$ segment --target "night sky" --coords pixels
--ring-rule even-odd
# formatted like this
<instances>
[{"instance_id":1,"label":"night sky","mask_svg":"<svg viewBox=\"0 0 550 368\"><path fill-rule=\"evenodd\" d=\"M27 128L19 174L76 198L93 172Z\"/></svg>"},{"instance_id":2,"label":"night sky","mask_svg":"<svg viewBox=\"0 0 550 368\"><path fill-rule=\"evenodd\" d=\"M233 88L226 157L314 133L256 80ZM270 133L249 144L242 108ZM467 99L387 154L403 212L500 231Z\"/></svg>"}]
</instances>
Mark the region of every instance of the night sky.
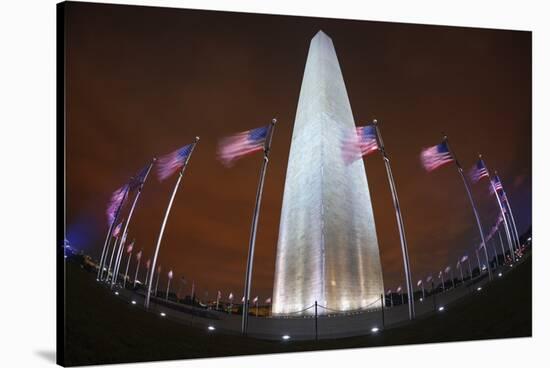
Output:
<instances>
[{"instance_id":1,"label":"night sky","mask_svg":"<svg viewBox=\"0 0 550 368\"><path fill-rule=\"evenodd\" d=\"M414 285L418 279L436 273L481 242L472 212L457 169L451 165L428 174L420 167L420 149L439 143L444 131L464 168L469 170L481 151L490 170L498 170L510 200L520 234L531 226L531 133L531 32L526 32L219 12L75 3L67 6L66 170L67 238L74 246L98 259L107 229L105 210L111 194L152 159L191 142L197 134L201 139L187 169L168 222L158 263L163 269L162 288L169 268L173 268L176 280L182 276L196 282L199 297L221 290L225 299L231 290L241 300L250 227L262 154L246 157L228 170L215 158L219 139L230 134L268 124L273 117L278 118L264 190L256 248L252 292L263 300L271 295L285 176L295 113L310 40L320 28L334 41L357 126L364 125L376 117L381 123L381 130L393 167L407 234ZM396 221L383 161L377 153L365 159L381 255L386 289L404 285L402 259ZM160 184L154 172L145 185L129 230L129 240L136 238L136 249L144 249L144 260L151 257L176 175ZM484 228L488 232L498 213L486 179L473 187Z\"/></svg>"}]
</instances>

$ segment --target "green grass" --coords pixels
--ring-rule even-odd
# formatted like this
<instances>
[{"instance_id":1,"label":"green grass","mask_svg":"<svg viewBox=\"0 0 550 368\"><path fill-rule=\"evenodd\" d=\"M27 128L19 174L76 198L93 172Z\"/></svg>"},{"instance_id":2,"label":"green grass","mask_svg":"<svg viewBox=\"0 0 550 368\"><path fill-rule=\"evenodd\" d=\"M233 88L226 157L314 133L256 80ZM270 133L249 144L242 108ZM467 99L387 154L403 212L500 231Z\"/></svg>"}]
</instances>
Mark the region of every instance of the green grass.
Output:
<instances>
[{"instance_id":1,"label":"green grass","mask_svg":"<svg viewBox=\"0 0 550 368\"><path fill-rule=\"evenodd\" d=\"M382 331L375 335L328 340L283 342L261 340L231 335L209 334L202 329L196 329L132 307L121 299L113 297L107 290L96 283L94 274L84 271L77 264L67 263L66 300L66 362L67 366L210 357L300 351L411 344L531 336L532 332L531 295L531 259L527 260L506 277L486 286L482 292L474 294L450 306L443 312L424 317L404 326Z\"/></svg>"}]
</instances>

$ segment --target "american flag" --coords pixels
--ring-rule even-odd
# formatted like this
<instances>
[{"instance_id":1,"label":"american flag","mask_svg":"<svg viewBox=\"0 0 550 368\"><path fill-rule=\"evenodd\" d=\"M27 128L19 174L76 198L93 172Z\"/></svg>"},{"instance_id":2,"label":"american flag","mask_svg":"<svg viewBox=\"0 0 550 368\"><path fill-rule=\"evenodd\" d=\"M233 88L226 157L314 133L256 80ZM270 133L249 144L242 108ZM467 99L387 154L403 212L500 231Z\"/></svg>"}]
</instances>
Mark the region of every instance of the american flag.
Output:
<instances>
[{"instance_id":1,"label":"american flag","mask_svg":"<svg viewBox=\"0 0 550 368\"><path fill-rule=\"evenodd\" d=\"M258 301L258 296L256 296L253 300L252 302L255 303L259 302Z\"/></svg>"},{"instance_id":2,"label":"american flag","mask_svg":"<svg viewBox=\"0 0 550 368\"><path fill-rule=\"evenodd\" d=\"M468 256L466 255L465 255L461 258L461 262L464 262L468 260Z\"/></svg>"},{"instance_id":3,"label":"american flag","mask_svg":"<svg viewBox=\"0 0 550 368\"><path fill-rule=\"evenodd\" d=\"M189 144L164 156L159 159L158 170L158 176L160 181L162 181L169 177L184 166L192 150L194 144Z\"/></svg>"},{"instance_id":4,"label":"american flag","mask_svg":"<svg viewBox=\"0 0 550 368\"><path fill-rule=\"evenodd\" d=\"M441 278L443 273L440 269L440 271L438 277L439 278Z\"/></svg>"},{"instance_id":5,"label":"american flag","mask_svg":"<svg viewBox=\"0 0 550 368\"><path fill-rule=\"evenodd\" d=\"M270 297L266 299L265 302L266 304L270 304L271 302L271 297Z\"/></svg>"},{"instance_id":6,"label":"american flag","mask_svg":"<svg viewBox=\"0 0 550 368\"><path fill-rule=\"evenodd\" d=\"M426 282L430 282L432 280L432 276L428 276L426 280Z\"/></svg>"},{"instance_id":7,"label":"american flag","mask_svg":"<svg viewBox=\"0 0 550 368\"><path fill-rule=\"evenodd\" d=\"M495 189L500 195L500 199L502 200L504 196L503 193L503 188L501 183L499 179L495 177L491 179L491 183L489 185L489 191L491 195L495 193Z\"/></svg>"},{"instance_id":8,"label":"american flag","mask_svg":"<svg viewBox=\"0 0 550 368\"><path fill-rule=\"evenodd\" d=\"M133 243L130 243L127 247L127 253L131 253L133 251L134 241L131 242Z\"/></svg>"},{"instance_id":9,"label":"american flag","mask_svg":"<svg viewBox=\"0 0 550 368\"><path fill-rule=\"evenodd\" d=\"M229 300L233 300L233 294L231 291L228 298Z\"/></svg>"},{"instance_id":10,"label":"american flag","mask_svg":"<svg viewBox=\"0 0 550 368\"><path fill-rule=\"evenodd\" d=\"M137 260L140 260L142 256L142 250L140 250L137 254L136 256Z\"/></svg>"},{"instance_id":11,"label":"american flag","mask_svg":"<svg viewBox=\"0 0 550 368\"><path fill-rule=\"evenodd\" d=\"M439 144L428 148L423 149L421 153L421 161L425 169L429 172L433 171L442 166L446 164L454 161L450 151L446 142L443 142Z\"/></svg>"},{"instance_id":12,"label":"american flag","mask_svg":"<svg viewBox=\"0 0 550 368\"><path fill-rule=\"evenodd\" d=\"M461 263L460 260L459 260L456 265L457 270L459 268Z\"/></svg>"},{"instance_id":13,"label":"american flag","mask_svg":"<svg viewBox=\"0 0 550 368\"><path fill-rule=\"evenodd\" d=\"M390 295L392 292L392 290L390 289L388 289L386 295Z\"/></svg>"},{"instance_id":14,"label":"american flag","mask_svg":"<svg viewBox=\"0 0 550 368\"><path fill-rule=\"evenodd\" d=\"M498 176L495 176L495 178L493 178L493 182L494 186L497 191L503 191L503 187L501 182Z\"/></svg>"},{"instance_id":15,"label":"american flag","mask_svg":"<svg viewBox=\"0 0 550 368\"><path fill-rule=\"evenodd\" d=\"M379 149L376 128L372 125L368 125L366 126L358 127L347 137L343 140L343 146L342 150L345 163L350 163Z\"/></svg>"},{"instance_id":16,"label":"american flag","mask_svg":"<svg viewBox=\"0 0 550 368\"><path fill-rule=\"evenodd\" d=\"M400 285L396 290L397 293L401 292L402 288Z\"/></svg>"},{"instance_id":17,"label":"american flag","mask_svg":"<svg viewBox=\"0 0 550 368\"><path fill-rule=\"evenodd\" d=\"M151 260L149 258L146 263L146 268L149 269L151 264Z\"/></svg>"},{"instance_id":18,"label":"american flag","mask_svg":"<svg viewBox=\"0 0 550 368\"><path fill-rule=\"evenodd\" d=\"M134 190L140 188L146 179L148 174L150 165L146 165L136 176L132 177L132 178L129 185L130 185L130 190Z\"/></svg>"},{"instance_id":19,"label":"american flag","mask_svg":"<svg viewBox=\"0 0 550 368\"><path fill-rule=\"evenodd\" d=\"M471 169L470 173L470 177L473 182L476 183L483 178L487 177L488 178L489 177L489 173L485 165L484 161L480 158L477 162L475 166Z\"/></svg>"},{"instance_id":20,"label":"american flag","mask_svg":"<svg viewBox=\"0 0 550 368\"><path fill-rule=\"evenodd\" d=\"M112 195L108 205L106 215L107 213L108 223L110 227L115 220L116 215L119 209L124 203L127 197L127 193L129 189L129 185L125 183L125 185L116 190Z\"/></svg>"},{"instance_id":21,"label":"american flag","mask_svg":"<svg viewBox=\"0 0 550 368\"><path fill-rule=\"evenodd\" d=\"M417 286L420 286L422 284L422 280L420 280L417 282Z\"/></svg>"},{"instance_id":22,"label":"american flag","mask_svg":"<svg viewBox=\"0 0 550 368\"><path fill-rule=\"evenodd\" d=\"M445 273L449 273L451 269L450 265L449 267L448 265L445 269Z\"/></svg>"},{"instance_id":23,"label":"american flag","mask_svg":"<svg viewBox=\"0 0 550 368\"><path fill-rule=\"evenodd\" d=\"M168 278L171 279L173 278L173 272L171 269L168 273Z\"/></svg>"},{"instance_id":24,"label":"american flag","mask_svg":"<svg viewBox=\"0 0 550 368\"><path fill-rule=\"evenodd\" d=\"M120 235L121 227L122 229L122 224L124 220L123 220L116 226L112 233L112 236L116 238Z\"/></svg>"},{"instance_id":25,"label":"american flag","mask_svg":"<svg viewBox=\"0 0 550 368\"><path fill-rule=\"evenodd\" d=\"M226 167L232 166L232 164L237 160L246 155L255 152L265 150L265 143L270 125L258 128L239 133L229 137L223 138L220 142L218 150L218 157Z\"/></svg>"}]
</instances>

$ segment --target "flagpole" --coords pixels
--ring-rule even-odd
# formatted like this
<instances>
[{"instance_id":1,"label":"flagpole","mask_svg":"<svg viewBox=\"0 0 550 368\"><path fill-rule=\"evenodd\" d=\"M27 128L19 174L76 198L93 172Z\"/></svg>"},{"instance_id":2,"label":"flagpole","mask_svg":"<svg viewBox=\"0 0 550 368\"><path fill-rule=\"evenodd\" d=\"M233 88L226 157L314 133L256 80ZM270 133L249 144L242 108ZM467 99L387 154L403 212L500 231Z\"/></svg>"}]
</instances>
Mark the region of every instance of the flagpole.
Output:
<instances>
[{"instance_id":1,"label":"flagpole","mask_svg":"<svg viewBox=\"0 0 550 368\"><path fill-rule=\"evenodd\" d=\"M376 136L380 152L382 153L385 166L392 195L393 201L400 237L404 270L406 279L408 298L409 319L411 320L415 318L414 300L412 281L409 258L407 241L406 241L404 225L401 213L401 210L397 193L396 187L391 169L390 160L386 153L382 137L379 129L377 120L373 120L373 124L376 130Z\"/></svg>"},{"instance_id":2,"label":"flagpole","mask_svg":"<svg viewBox=\"0 0 550 368\"><path fill-rule=\"evenodd\" d=\"M511 219L513 229L515 233L516 238L518 242L518 249L522 248L521 247L519 236L515 222L514 216L511 208L509 200L505 191L503 187L502 187L503 188L502 190L504 195L506 206L508 210L510 219ZM498 174L495 170L495 173L498 178ZM502 186L502 182L499 177L499 181L500 181Z\"/></svg>"},{"instance_id":3,"label":"flagpole","mask_svg":"<svg viewBox=\"0 0 550 368\"><path fill-rule=\"evenodd\" d=\"M115 237L115 240L109 263L109 265L107 269L107 272L105 280L107 282L109 282L109 273L111 270L112 263L116 249L117 249L117 242L119 239L118 237ZM112 278L112 274L111 272L111 276ZM122 239L120 237L121 241Z\"/></svg>"},{"instance_id":4,"label":"flagpole","mask_svg":"<svg viewBox=\"0 0 550 368\"><path fill-rule=\"evenodd\" d=\"M101 268L101 272L99 278L100 281L103 281L103 268L105 268L106 262L106 260L108 256L110 248L111 243L109 240L107 247L105 257L104 264L100 266ZM116 239L115 237L115 241L116 243ZM107 271L108 273L108 270Z\"/></svg>"},{"instance_id":5,"label":"flagpole","mask_svg":"<svg viewBox=\"0 0 550 368\"><path fill-rule=\"evenodd\" d=\"M138 278L138 273L140 266L141 257L138 257L138 261L136 266L136 270L134 280L134 288L136 287L136 283Z\"/></svg>"},{"instance_id":6,"label":"flagpole","mask_svg":"<svg viewBox=\"0 0 550 368\"><path fill-rule=\"evenodd\" d=\"M128 215L128 218L125 224L123 235L127 233L128 227L131 220L135 208L142 191L142 189L153 166L157 159L154 157L149 165L145 175L139 186L138 191L135 197ZM120 247L118 255L118 261L116 264L116 275L118 275L118 269L119 269L123 251L123 247ZM111 284L111 288L113 287L116 281L116 277L115 279Z\"/></svg>"},{"instance_id":7,"label":"flagpole","mask_svg":"<svg viewBox=\"0 0 550 368\"><path fill-rule=\"evenodd\" d=\"M456 157L456 156L451 148L449 141L447 136L445 134L444 140L455 162L458 171L462 179L472 207L476 221L482 243L487 261L488 261L488 255L486 246L484 233L482 227L475 203L472 195L470 186L465 176L462 168ZM492 272L489 267L489 280L492 280Z\"/></svg>"},{"instance_id":8,"label":"flagpole","mask_svg":"<svg viewBox=\"0 0 550 368\"><path fill-rule=\"evenodd\" d=\"M171 278L169 278L168 281L167 287L166 296L165 300L168 301L168 298L170 286Z\"/></svg>"},{"instance_id":9,"label":"flagpole","mask_svg":"<svg viewBox=\"0 0 550 368\"><path fill-rule=\"evenodd\" d=\"M503 219L503 225L505 232L506 238L509 245L509 248L511 253L510 255L513 262L515 262L515 257L514 252L515 248L514 243L512 240L512 236L510 231L510 227L507 218L506 214L503 212L505 211L501 201L500 200L497 194L496 198L497 200L497 204L499 205ZM493 190L495 189L493 185Z\"/></svg>"},{"instance_id":10,"label":"flagpole","mask_svg":"<svg viewBox=\"0 0 550 368\"><path fill-rule=\"evenodd\" d=\"M108 246L110 242L113 229L118 219L119 214L122 207L127 197L129 190L129 186L127 186L123 199L120 203L118 207L114 218L109 228L103 249L100 261L98 275L98 279L101 280L102 278L104 263L106 263L106 258L108 254ZM107 253L106 251L107 248Z\"/></svg>"},{"instance_id":11,"label":"flagpole","mask_svg":"<svg viewBox=\"0 0 550 368\"><path fill-rule=\"evenodd\" d=\"M510 230L506 215L505 210L493 180L490 174L489 174L489 178L491 186L492 189L496 199L503 218L504 225L506 237L511 249L511 255L512 261L515 261L515 257L513 249L513 244L511 238ZM489 173L489 170L487 169L488 173ZM480 157L481 159L481 154Z\"/></svg>"},{"instance_id":12,"label":"flagpole","mask_svg":"<svg viewBox=\"0 0 550 368\"><path fill-rule=\"evenodd\" d=\"M496 170L495 171L495 175L498 180L500 184L504 199L502 203L506 203L505 210L508 216L507 218L509 221L511 237L515 248L519 249L521 248L520 244L519 235L516 227L514 218L511 209L508 198L504 189L501 181Z\"/></svg>"},{"instance_id":13,"label":"flagpole","mask_svg":"<svg viewBox=\"0 0 550 368\"><path fill-rule=\"evenodd\" d=\"M498 192L487 166L484 161L483 164L487 172L490 183L502 216L505 227L505 231L508 243L510 247L511 251L511 255L512 261L515 261L514 250L514 244L513 237L510 231L511 229L510 225L507 218L506 213L507 212L503 205ZM480 154L478 159L482 160L482 155ZM496 170L495 173L496 176Z\"/></svg>"},{"instance_id":14,"label":"flagpole","mask_svg":"<svg viewBox=\"0 0 550 368\"><path fill-rule=\"evenodd\" d=\"M109 229L107 235L101 255L98 272L97 279L101 280L103 272L103 267L104 259L106 256L106 251L108 255L108 253L110 246L110 240L115 220L113 220L113 221L109 227Z\"/></svg>"},{"instance_id":15,"label":"flagpole","mask_svg":"<svg viewBox=\"0 0 550 368\"><path fill-rule=\"evenodd\" d=\"M121 241L119 243L118 248L114 249L116 255L114 259L113 271L110 283L111 285L111 289L113 288L114 284L114 283L118 277L118 272L119 254L124 248L126 240L127 233L122 233Z\"/></svg>"},{"instance_id":16,"label":"flagpole","mask_svg":"<svg viewBox=\"0 0 550 368\"><path fill-rule=\"evenodd\" d=\"M511 222L511 216L508 209L505 205L505 200L501 199L507 218L510 230L511 238L514 248L515 249L520 249L519 242L519 240L516 235L514 229L513 225Z\"/></svg>"},{"instance_id":17,"label":"flagpole","mask_svg":"<svg viewBox=\"0 0 550 368\"><path fill-rule=\"evenodd\" d=\"M132 252L130 252L129 255L126 268L124 277L123 282L123 287L124 289L126 284L126 280L128 273L129 267L132 256Z\"/></svg>"},{"instance_id":18,"label":"flagpole","mask_svg":"<svg viewBox=\"0 0 550 368\"><path fill-rule=\"evenodd\" d=\"M269 126L264 145L264 154L263 161L260 172L260 181L257 189L256 200L253 215L247 260L247 265L245 277L245 281L244 296L245 300L243 304L242 334L246 336L248 324L248 319L249 303L253 264L254 251L258 219L262 196L264 182L267 165L269 161L269 156L274 127L277 121L276 119L272 119L270 126Z\"/></svg>"},{"instance_id":19,"label":"flagpole","mask_svg":"<svg viewBox=\"0 0 550 368\"><path fill-rule=\"evenodd\" d=\"M507 207L504 205L504 201L501 199L502 204L503 202L503 207L505 212L506 218L508 222L511 240L512 242L513 248L515 251L518 247L517 248L517 243L513 229L513 227L510 221L510 218Z\"/></svg>"},{"instance_id":20,"label":"flagpole","mask_svg":"<svg viewBox=\"0 0 550 368\"><path fill-rule=\"evenodd\" d=\"M504 263L505 265L506 261L505 249L501 234L500 229L499 227L498 232L499 238L502 249L503 255Z\"/></svg>"},{"instance_id":21,"label":"flagpole","mask_svg":"<svg viewBox=\"0 0 550 368\"><path fill-rule=\"evenodd\" d=\"M200 138L197 136L194 142L190 152L186 159L184 164L182 168L179 173L179 176L173 190L161 227L154 254L152 266L151 270L154 270L156 265L158 255L162 238L170 211L177 191L190 158ZM150 298L152 283L152 278L155 272L151 272L151 281L148 286L148 290L145 302L145 307L149 309Z\"/></svg>"}]
</instances>

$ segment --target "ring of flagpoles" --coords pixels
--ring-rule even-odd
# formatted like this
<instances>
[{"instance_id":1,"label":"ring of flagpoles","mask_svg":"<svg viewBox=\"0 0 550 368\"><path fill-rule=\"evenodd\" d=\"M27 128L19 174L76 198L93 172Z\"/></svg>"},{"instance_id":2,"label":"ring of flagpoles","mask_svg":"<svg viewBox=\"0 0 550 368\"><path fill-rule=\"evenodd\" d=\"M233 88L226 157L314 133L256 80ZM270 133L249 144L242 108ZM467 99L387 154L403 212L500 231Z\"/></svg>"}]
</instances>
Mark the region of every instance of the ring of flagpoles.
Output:
<instances>
[{"instance_id":1,"label":"ring of flagpoles","mask_svg":"<svg viewBox=\"0 0 550 368\"><path fill-rule=\"evenodd\" d=\"M138 180L132 177L131 182L113 192L107 213L109 226L99 262L97 280L109 282L112 288L116 285L123 256L130 223L144 184L156 160L155 157L145 171L141 172ZM246 335L248 322L254 251L260 207L265 177L276 118L269 125L235 135L222 142L219 155L223 163L229 166L241 157L254 152L264 151L251 227L245 279L242 316L242 333ZM378 121L374 120L371 126L357 127L354 141L362 156L378 150L382 154L392 195L400 238L408 300L409 318L414 319L414 295L406 237L395 184L390 163L380 132ZM443 142L435 146L422 150L421 159L426 171L432 171L449 163L454 162L462 180L470 202L481 239L480 248L474 248L480 275L484 272L478 250L483 249L487 265L489 280L492 280L491 262L489 258L486 242L492 240L495 262L495 268L499 266L499 260L493 235L498 234L505 263L506 255L498 221L489 234L485 236L469 184L455 154L451 148L447 136L443 136ZM160 159L159 180L164 180L179 170L179 174L167 207L161 227L152 261L147 263L145 308L149 307L156 266L162 239L170 211L185 170L200 137L196 137L194 142ZM500 212L500 218L504 228L512 262L515 260L515 249L520 252L521 246L515 221L508 198L496 171L493 178L479 154L479 160L470 174L472 182L476 183L484 178L488 178ZM133 200L126 220L118 221L123 208L132 190L138 188ZM462 282L465 282L461 263L468 262L469 276L473 279L470 258L466 255L457 262ZM132 256L131 243L122 285L125 289ZM134 288L138 280L141 254L141 250L136 257L137 262L134 280ZM173 270L169 271L165 300L168 300ZM449 265L445 269L445 274L450 273L453 289L455 285L453 269ZM439 276L443 291L446 291L444 273L440 271ZM422 298L425 298L424 281L419 279L417 286L421 286ZM345 159L349 159L350 152L356 152L355 147L350 151L344 151ZM215 302L218 310L221 295L219 290ZM256 306L256 315L258 315L258 296L253 302ZM397 290L404 303L401 287ZM158 286L160 275L160 265L156 281ZM315 307L331 309L316 303ZM192 297L194 301L194 282L193 281ZM390 290L390 303L394 303ZM232 307L232 292L230 298ZM310 309L313 305L301 311Z\"/></svg>"}]
</instances>

